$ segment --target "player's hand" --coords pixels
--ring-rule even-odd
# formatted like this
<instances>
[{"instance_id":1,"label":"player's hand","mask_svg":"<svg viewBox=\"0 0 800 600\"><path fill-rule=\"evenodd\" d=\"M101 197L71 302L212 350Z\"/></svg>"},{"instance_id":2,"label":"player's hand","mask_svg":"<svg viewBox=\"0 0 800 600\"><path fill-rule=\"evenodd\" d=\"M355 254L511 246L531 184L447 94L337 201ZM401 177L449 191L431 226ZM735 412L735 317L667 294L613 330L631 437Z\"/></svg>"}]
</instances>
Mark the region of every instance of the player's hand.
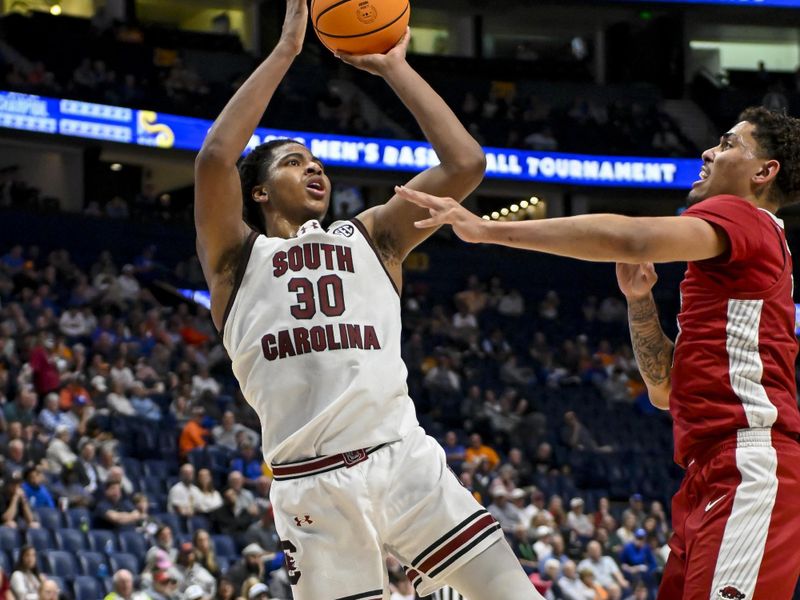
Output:
<instances>
[{"instance_id":1,"label":"player's hand","mask_svg":"<svg viewBox=\"0 0 800 600\"><path fill-rule=\"evenodd\" d=\"M618 263L616 266L616 272L619 288L629 301L641 298L650 294L653 287L658 279L653 263L633 264Z\"/></svg>"},{"instance_id":2,"label":"player's hand","mask_svg":"<svg viewBox=\"0 0 800 600\"><path fill-rule=\"evenodd\" d=\"M415 227L419 229L432 228L450 224L457 236L466 242L475 243L484 241L486 222L466 209L452 198L442 198L408 188L404 186L395 186L395 193L401 198L428 210L430 214L430 218L415 222Z\"/></svg>"},{"instance_id":3,"label":"player's hand","mask_svg":"<svg viewBox=\"0 0 800 600\"><path fill-rule=\"evenodd\" d=\"M337 51L336 56L344 62L352 66L378 76L384 76L392 66L405 61L406 54L411 36L410 28L407 28L403 36L391 50L384 54L354 55Z\"/></svg>"},{"instance_id":4,"label":"player's hand","mask_svg":"<svg viewBox=\"0 0 800 600\"><path fill-rule=\"evenodd\" d=\"M307 0L286 0L286 12L281 35L280 41L288 45L297 56L302 50L308 19L308 13Z\"/></svg>"}]
</instances>

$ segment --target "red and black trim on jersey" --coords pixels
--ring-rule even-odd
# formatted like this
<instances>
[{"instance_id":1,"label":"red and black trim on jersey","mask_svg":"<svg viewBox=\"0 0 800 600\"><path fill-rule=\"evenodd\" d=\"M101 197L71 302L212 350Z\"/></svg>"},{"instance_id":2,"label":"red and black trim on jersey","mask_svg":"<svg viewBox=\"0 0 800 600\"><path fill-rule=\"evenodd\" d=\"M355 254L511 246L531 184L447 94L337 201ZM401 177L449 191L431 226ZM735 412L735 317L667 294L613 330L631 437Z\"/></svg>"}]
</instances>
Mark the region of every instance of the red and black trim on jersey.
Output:
<instances>
[{"instance_id":1,"label":"red and black trim on jersey","mask_svg":"<svg viewBox=\"0 0 800 600\"><path fill-rule=\"evenodd\" d=\"M371 454L388 444L384 443L373 447L327 456L313 458L294 462L271 465L273 473L273 480L282 481L301 478L334 470L345 466L350 467L366 460Z\"/></svg>"},{"instance_id":2,"label":"red and black trim on jersey","mask_svg":"<svg viewBox=\"0 0 800 600\"><path fill-rule=\"evenodd\" d=\"M352 595L350 595L343 597L336 598L335 600L383 600L383 589L379 589Z\"/></svg>"},{"instance_id":3,"label":"red and black trim on jersey","mask_svg":"<svg viewBox=\"0 0 800 600\"><path fill-rule=\"evenodd\" d=\"M252 230L248 236L241 251L230 296L223 315L221 326L219 332L220 336L224 336L224 328L246 271L255 241L259 235L258 231Z\"/></svg>"},{"instance_id":4,"label":"red and black trim on jersey","mask_svg":"<svg viewBox=\"0 0 800 600\"><path fill-rule=\"evenodd\" d=\"M416 587L421 579L415 582L420 571L432 579L442 573L445 569L488 537L500 529L500 524L484 509L480 509L442 536L417 556L411 563L412 569L408 569L409 578ZM413 578L412 573L416 574Z\"/></svg>"},{"instance_id":5,"label":"red and black trim on jersey","mask_svg":"<svg viewBox=\"0 0 800 600\"><path fill-rule=\"evenodd\" d=\"M401 296L400 291L385 265L376 247L372 238L363 223L358 218L354 218L350 220L357 228L368 243L370 247L373 251L377 259L387 276L392 286L398 295Z\"/></svg>"}]
</instances>

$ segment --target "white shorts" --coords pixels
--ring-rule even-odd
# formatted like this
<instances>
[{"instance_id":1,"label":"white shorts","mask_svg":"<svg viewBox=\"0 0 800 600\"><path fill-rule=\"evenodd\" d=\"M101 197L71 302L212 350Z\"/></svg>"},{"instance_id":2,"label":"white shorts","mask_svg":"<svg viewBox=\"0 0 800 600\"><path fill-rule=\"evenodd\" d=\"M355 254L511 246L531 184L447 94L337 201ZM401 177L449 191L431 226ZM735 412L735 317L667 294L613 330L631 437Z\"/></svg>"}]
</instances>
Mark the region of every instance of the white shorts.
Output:
<instances>
[{"instance_id":1,"label":"white shorts","mask_svg":"<svg viewBox=\"0 0 800 600\"><path fill-rule=\"evenodd\" d=\"M389 598L385 558L388 552L400 560L420 596L427 596L442 587L447 576L503 537L501 527L461 484L447 466L443 448L418 427L400 441L368 449L281 465L273 465L275 477L270 494L277 531L281 539L295 600L384 600Z\"/></svg>"}]
</instances>

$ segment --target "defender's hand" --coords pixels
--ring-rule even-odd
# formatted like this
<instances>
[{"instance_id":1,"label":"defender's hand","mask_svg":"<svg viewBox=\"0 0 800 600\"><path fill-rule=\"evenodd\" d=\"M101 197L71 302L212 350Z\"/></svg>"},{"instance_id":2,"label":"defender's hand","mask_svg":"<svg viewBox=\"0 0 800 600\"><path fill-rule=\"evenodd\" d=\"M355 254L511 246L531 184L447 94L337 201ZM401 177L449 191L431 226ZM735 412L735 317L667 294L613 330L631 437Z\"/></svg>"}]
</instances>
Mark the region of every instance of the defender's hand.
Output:
<instances>
[{"instance_id":1,"label":"defender's hand","mask_svg":"<svg viewBox=\"0 0 800 600\"><path fill-rule=\"evenodd\" d=\"M653 263L633 264L617 263L616 268L617 279L620 289L629 301L641 298L650 294L653 287L658 279Z\"/></svg>"},{"instance_id":2,"label":"defender's hand","mask_svg":"<svg viewBox=\"0 0 800 600\"><path fill-rule=\"evenodd\" d=\"M281 35L280 41L289 45L295 54L299 54L302 50L308 19L308 13L307 0L287 0L286 5L286 12Z\"/></svg>"},{"instance_id":3,"label":"defender's hand","mask_svg":"<svg viewBox=\"0 0 800 600\"><path fill-rule=\"evenodd\" d=\"M407 28L403 36L391 50L384 54L353 55L341 52L336 53L337 58L350 65L370 73L374 75L383 76L392 66L405 61L406 54L411 35L410 28Z\"/></svg>"},{"instance_id":4,"label":"defender's hand","mask_svg":"<svg viewBox=\"0 0 800 600\"><path fill-rule=\"evenodd\" d=\"M437 227L448 224L452 226L455 233L463 240L470 243L484 242L486 222L466 209L453 199L437 197L426 193L410 189L403 186L395 186L395 193L401 198L428 210L431 216L427 219L415 222L415 227L421 229Z\"/></svg>"}]
</instances>

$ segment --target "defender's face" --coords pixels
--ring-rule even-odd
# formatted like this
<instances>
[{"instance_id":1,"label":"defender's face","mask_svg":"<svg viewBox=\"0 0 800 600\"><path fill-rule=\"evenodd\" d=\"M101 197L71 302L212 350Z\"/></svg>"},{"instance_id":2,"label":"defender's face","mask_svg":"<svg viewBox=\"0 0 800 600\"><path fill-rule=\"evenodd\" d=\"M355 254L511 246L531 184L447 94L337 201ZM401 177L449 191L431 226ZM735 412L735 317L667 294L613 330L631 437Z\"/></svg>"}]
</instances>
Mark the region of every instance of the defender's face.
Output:
<instances>
[{"instance_id":1,"label":"defender's face","mask_svg":"<svg viewBox=\"0 0 800 600\"><path fill-rule=\"evenodd\" d=\"M291 221L301 223L310 219L322 219L327 212L330 202L331 184L322 164L306 147L299 144L287 144L276 149L276 154L268 172L268 180L265 186L268 192L268 201L279 214Z\"/></svg>"},{"instance_id":2,"label":"defender's face","mask_svg":"<svg viewBox=\"0 0 800 600\"><path fill-rule=\"evenodd\" d=\"M689 206L714 196L722 194L730 194L743 197L751 194L751 178L760 171L763 161L758 156L760 149L753 135L754 125L747 122L740 122L728 132L722 136L718 145L705 151L702 155L703 163L699 179L693 184L686 200Z\"/></svg>"}]
</instances>

